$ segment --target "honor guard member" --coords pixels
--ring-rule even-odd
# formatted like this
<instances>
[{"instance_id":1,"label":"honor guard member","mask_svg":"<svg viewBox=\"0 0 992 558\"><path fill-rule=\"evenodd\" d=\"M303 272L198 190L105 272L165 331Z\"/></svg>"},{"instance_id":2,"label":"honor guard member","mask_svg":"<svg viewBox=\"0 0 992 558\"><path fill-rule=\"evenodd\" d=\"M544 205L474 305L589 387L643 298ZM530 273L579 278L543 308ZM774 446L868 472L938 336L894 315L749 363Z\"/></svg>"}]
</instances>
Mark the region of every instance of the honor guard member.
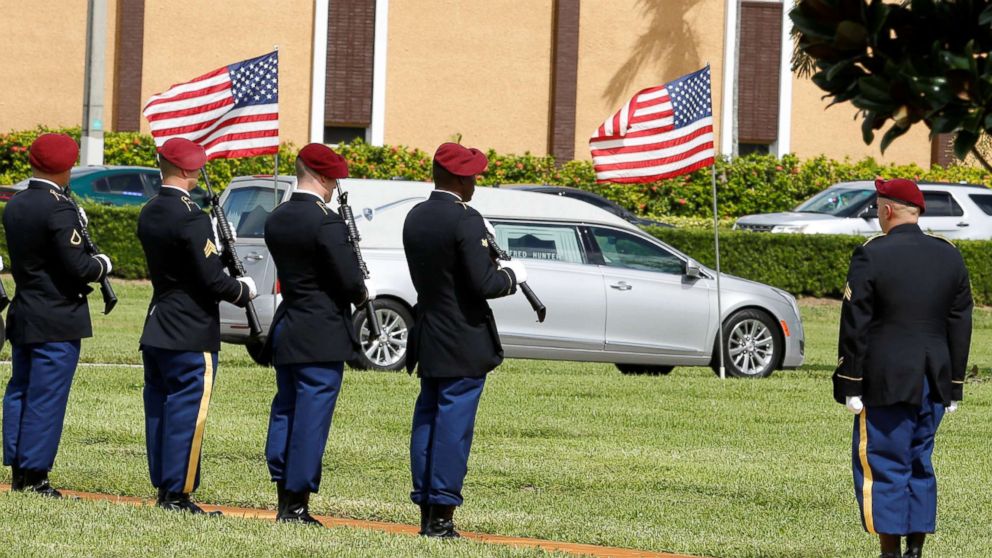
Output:
<instances>
[{"instance_id":1,"label":"honor guard member","mask_svg":"<svg viewBox=\"0 0 992 558\"><path fill-rule=\"evenodd\" d=\"M880 536L882 558L920 557L926 533L935 532L937 486L931 459L935 435L945 411L953 412L961 401L971 334L972 299L967 269L958 250L949 241L923 233L916 222L925 209L924 197L915 183L906 179L876 180L879 222L885 235L872 239L854 251L844 292L839 339L839 364L833 376L834 399L856 414L853 431L853 466L855 491L866 532ZM906 537L907 549L901 556L901 538Z\"/></svg>"},{"instance_id":2,"label":"honor guard member","mask_svg":"<svg viewBox=\"0 0 992 558\"><path fill-rule=\"evenodd\" d=\"M360 348L352 323L352 304L359 306L375 296L374 291L365 281L355 253L348 241L348 229L341 217L326 206L341 179L349 176L346 160L323 144L309 144L300 150L296 163L297 188L288 201L278 206L266 220L265 241L277 269L282 299L275 313L262 358L275 365L277 392L272 402L265 453L272 481L276 483L278 498L277 521L321 525L309 513L309 495L319 491L323 456L335 406L341 387L344 362L354 357Z\"/></svg>"},{"instance_id":3,"label":"honor guard member","mask_svg":"<svg viewBox=\"0 0 992 558\"><path fill-rule=\"evenodd\" d=\"M172 138L158 150L163 181L160 193L143 207L138 220L138 236L144 250L153 287L153 292L140 341L144 366L145 385L143 394L146 426L146 444L151 482L158 490L157 506L168 510L204 513L190 498L200 481L200 459L206 418L217 369L217 358L220 347L219 301L223 300L243 307L256 295L254 282L248 277L235 279L225 274L210 219L187 194L196 186L199 173L207 161L203 148L187 139Z\"/></svg>"},{"instance_id":4,"label":"honor guard member","mask_svg":"<svg viewBox=\"0 0 992 558\"><path fill-rule=\"evenodd\" d=\"M432 537L458 537L452 518L455 508L464 502L461 493L471 446L477 409L487 373L502 363L503 353L496 327L487 299L514 294L517 284L526 280L524 264L515 260L502 263L502 269L491 259L486 226L479 212L467 205L474 193L477 175L487 167L487 159L481 151L446 142L437 149L432 163L435 189L428 200L411 209L404 224L403 242L411 277L418 294L415 323L410 335L407 362L408 371L417 369L422 387L414 409L411 442L412 501L421 507L421 534Z\"/></svg>"},{"instance_id":5,"label":"honor guard member","mask_svg":"<svg viewBox=\"0 0 992 558\"><path fill-rule=\"evenodd\" d=\"M87 284L101 280L112 270L109 258L102 254L91 256L85 250L79 213L63 192L70 180L70 169L78 158L79 149L73 138L60 134L43 134L34 141L29 150L29 160L33 175L28 186L9 201L2 216L16 292L7 315L7 334L12 346L12 375L7 385L3 403L3 463L12 468L12 490L36 492L54 498L62 495L49 484L48 475L53 466L62 432L68 396L80 353L80 339L93 336L86 295L93 290Z\"/></svg>"}]
</instances>

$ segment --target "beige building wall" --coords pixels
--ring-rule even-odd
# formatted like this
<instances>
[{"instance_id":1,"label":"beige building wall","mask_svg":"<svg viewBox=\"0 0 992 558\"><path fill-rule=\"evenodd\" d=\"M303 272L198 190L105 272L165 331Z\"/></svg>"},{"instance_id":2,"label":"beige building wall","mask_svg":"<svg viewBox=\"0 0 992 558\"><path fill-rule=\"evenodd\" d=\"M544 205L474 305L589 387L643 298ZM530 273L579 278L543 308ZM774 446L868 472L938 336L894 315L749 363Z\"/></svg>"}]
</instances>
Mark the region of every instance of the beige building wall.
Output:
<instances>
[{"instance_id":1,"label":"beige building wall","mask_svg":"<svg viewBox=\"0 0 992 558\"><path fill-rule=\"evenodd\" d=\"M638 91L661 84L711 64L716 145L719 150L719 122L723 76L723 38L724 0L582 0L580 16L575 151L575 159L591 159L588 143L589 137L606 118L612 115Z\"/></svg>"},{"instance_id":2,"label":"beige building wall","mask_svg":"<svg viewBox=\"0 0 992 558\"><path fill-rule=\"evenodd\" d=\"M431 2L391 1L389 7L384 140L388 144L405 144L431 152L440 144L461 133L463 144L494 149L502 153L547 153L548 144L553 6L552 0L436 0Z\"/></svg>"},{"instance_id":3,"label":"beige building wall","mask_svg":"<svg viewBox=\"0 0 992 558\"><path fill-rule=\"evenodd\" d=\"M82 120L86 37L87 3L26 0L3 1L1 20L4 24L0 39L0 73L7 81L0 89L0 132L30 129L43 125L51 128L81 126ZM113 91L113 62L115 55L116 2L108 1L106 29L104 115L105 128L112 122Z\"/></svg>"},{"instance_id":4,"label":"beige building wall","mask_svg":"<svg viewBox=\"0 0 992 558\"><path fill-rule=\"evenodd\" d=\"M887 127L877 134L871 146L863 144L861 129L862 119L854 120L856 110L849 102L827 108L829 101L821 99L824 93L808 78L801 78L793 76L793 99L791 129L791 151L803 159L824 155L831 158L840 159L847 157L857 160L870 156L881 162L905 164L915 163L925 169L930 167L931 146L926 125L919 124L889 145L883 157L879 148L881 138Z\"/></svg>"},{"instance_id":5,"label":"beige building wall","mask_svg":"<svg viewBox=\"0 0 992 558\"><path fill-rule=\"evenodd\" d=\"M279 46L280 141L293 142L299 147L306 144L309 138L310 89L314 4L313 0L284 0L278 3L265 0L229 0L210 2L199 0L146 0L143 57L142 102L174 84L184 82L225 65L271 52L275 45ZM141 132L149 133L147 121L141 119Z\"/></svg>"}]
</instances>

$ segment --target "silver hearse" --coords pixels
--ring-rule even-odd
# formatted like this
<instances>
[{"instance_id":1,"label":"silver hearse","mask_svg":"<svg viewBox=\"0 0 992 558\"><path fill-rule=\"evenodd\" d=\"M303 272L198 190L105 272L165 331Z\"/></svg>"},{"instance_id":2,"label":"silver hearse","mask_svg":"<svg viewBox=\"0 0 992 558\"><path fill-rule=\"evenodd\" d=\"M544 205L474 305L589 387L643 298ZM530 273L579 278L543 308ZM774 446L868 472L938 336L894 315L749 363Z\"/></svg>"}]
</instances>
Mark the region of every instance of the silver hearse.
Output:
<instances>
[{"instance_id":1,"label":"silver hearse","mask_svg":"<svg viewBox=\"0 0 992 558\"><path fill-rule=\"evenodd\" d=\"M567 198L520 191L478 188L471 204L493 223L499 244L514 257L527 261L529 283L548 308L546 322L537 324L533 310L521 294L491 301L506 357L615 363L622 373L667 374L676 366L718 366L716 356L718 323L715 272L616 216L588 204ZM421 182L343 179L362 237L361 247L379 294L375 304L385 336L369 340L364 313L356 313L355 328L360 332L364 353L352 367L398 370L404 366L407 339L416 298L402 247L402 226L409 209L429 196L433 185ZM800 367L804 358L804 332L795 298L784 290L726 275L722 277L723 297L724 346L728 376L765 377L776 369ZM276 271L263 241L264 221L273 208L287 198L295 186L295 177L241 177L234 179L222 195L221 204L237 233L237 251L261 293L254 303L266 331L281 296ZM227 342L245 344L249 339L244 311L226 303L221 306L222 338Z\"/></svg>"}]
</instances>

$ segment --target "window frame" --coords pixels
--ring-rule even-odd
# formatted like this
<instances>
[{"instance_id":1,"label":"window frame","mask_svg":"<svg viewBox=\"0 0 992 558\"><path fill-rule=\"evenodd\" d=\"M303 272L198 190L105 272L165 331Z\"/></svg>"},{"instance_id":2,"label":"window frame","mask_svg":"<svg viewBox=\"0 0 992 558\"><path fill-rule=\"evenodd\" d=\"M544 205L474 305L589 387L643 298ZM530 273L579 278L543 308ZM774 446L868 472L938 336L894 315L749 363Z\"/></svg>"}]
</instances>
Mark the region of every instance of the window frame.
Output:
<instances>
[{"instance_id":1,"label":"window frame","mask_svg":"<svg viewBox=\"0 0 992 558\"><path fill-rule=\"evenodd\" d=\"M925 202L928 194L932 196L937 195L941 195L946 196L952 203L952 209L955 209L961 213L954 214L956 213L937 215L933 215L929 210L923 213L922 218L957 218L964 217L966 213L961 203L959 203L952 192L945 190L935 190L927 189L922 191Z\"/></svg>"},{"instance_id":2,"label":"window frame","mask_svg":"<svg viewBox=\"0 0 992 558\"><path fill-rule=\"evenodd\" d=\"M581 229L582 225L572 222L566 222L546 220L535 220L511 218L500 218L498 217L490 219L487 216L487 220L493 225L494 229L500 225L548 227L571 228L576 234L581 262L575 262L560 260L545 260L529 258L520 258L524 261L539 263L545 262L548 263L574 265L588 265L591 263L588 248ZM502 246L500 247L508 252L509 246Z\"/></svg>"}]
</instances>

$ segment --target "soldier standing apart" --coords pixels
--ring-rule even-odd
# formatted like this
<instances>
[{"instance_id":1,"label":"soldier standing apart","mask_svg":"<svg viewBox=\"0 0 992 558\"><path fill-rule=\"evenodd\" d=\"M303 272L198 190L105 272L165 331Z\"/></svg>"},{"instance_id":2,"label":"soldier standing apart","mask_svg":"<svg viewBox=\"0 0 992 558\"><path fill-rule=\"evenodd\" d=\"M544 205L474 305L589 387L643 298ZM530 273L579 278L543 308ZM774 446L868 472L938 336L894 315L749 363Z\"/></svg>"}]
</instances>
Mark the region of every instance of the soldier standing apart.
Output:
<instances>
[{"instance_id":1,"label":"soldier standing apart","mask_svg":"<svg viewBox=\"0 0 992 558\"><path fill-rule=\"evenodd\" d=\"M485 170L488 162L483 152L447 142L439 147L432 160L435 190L428 199L411 210L404 224L403 242L410 273L418 295L415 323L408 341L407 366L411 373L416 366L422 387L414 409L411 442L412 501L421 507L421 535L446 538L459 536L453 524L453 510L464 502L461 493L470 451L477 409L487 373L502 363L503 353L495 323L487 300L515 293L517 284L526 281L525 267L517 260L502 262L502 269L491 259L484 221L479 212L467 205L474 193L477 175Z\"/></svg>"},{"instance_id":2,"label":"soldier standing apart","mask_svg":"<svg viewBox=\"0 0 992 558\"><path fill-rule=\"evenodd\" d=\"M12 489L58 498L62 495L50 485L48 475L53 466L61 436L69 392L80 354L80 339L93 336L86 295L93 290L87 284L102 280L111 270L111 262L105 254L89 255L85 250L81 230L81 217L64 193L70 181L70 171L78 157L79 149L73 138L62 134L43 134L34 141L29 150L29 160L33 176L27 188L13 197L2 214L16 291L8 313L7 329L12 348L12 373L3 399L3 464L12 467Z\"/></svg>"},{"instance_id":3,"label":"soldier standing apart","mask_svg":"<svg viewBox=\"0 0 992 558\"><path fill-rule=\"evenodd\" d=\"M925 209L924 197L915 183L906 179L876 180L879 222L885 235L870 240L853 252L844 295L839 340L839 364L833 376L834 398L856 414L853 431L852 458L856 499L860 507L864 530L879 535L883 558L920 557L926 534L935 532L937 487L931 459L936 431L945 412L954 412L963 396L963 386L970 345L972 300L967 269L958 250L947 240L924 234L916 222ZM907 551L900 556L902 536L906 538Z\"/></svg>"},{"instance_id":4,"label":"soldier standing apart","mask_svg":"<svg viewBox=\"0 0 992 558\"><path fill-rule=\"evenodd\" d=\"M272 403L265 453L272 481L276 483L278 498L277 521L321 525L309 513L309 496L319 490L323 456L335 406L342 382L344 361L352 358L360 348L352 323L351 305L360 305L376 295L371 286L365 283L355 252L349 243L347 226L338 214L326 206L338 184L338 179L349 176L345 159L322 144L309 144L300 151L296 163L297 189L286 203L279 205L268 218L265 225L265 241L276 265L283 298L274 316L261 359L275 365L277 392Z\"/></svg>"},{"instance_id":5,"label":"soldier standing apart","mask_svg":"<svg viewBox=\"0 0 992 558\"><path fill-rule=\"evenodd\" d=\"M158 489L157 506L169 510L205 513L189 499L200 481L200 459L206 418L217 368L217 358L220 347L219 300L225 300L243 308L257 294L252 278L234 279L224 273L210 219L187 194L196 186L199 172L207 161L203 148L186 139L172 138L158 150L163 183L160 193L144 206L138 220L138 233L146 258L153 287L153 293L140 342L145 374L144 398L147 452L151 482Z\"/></svg>"}]
</instances>

